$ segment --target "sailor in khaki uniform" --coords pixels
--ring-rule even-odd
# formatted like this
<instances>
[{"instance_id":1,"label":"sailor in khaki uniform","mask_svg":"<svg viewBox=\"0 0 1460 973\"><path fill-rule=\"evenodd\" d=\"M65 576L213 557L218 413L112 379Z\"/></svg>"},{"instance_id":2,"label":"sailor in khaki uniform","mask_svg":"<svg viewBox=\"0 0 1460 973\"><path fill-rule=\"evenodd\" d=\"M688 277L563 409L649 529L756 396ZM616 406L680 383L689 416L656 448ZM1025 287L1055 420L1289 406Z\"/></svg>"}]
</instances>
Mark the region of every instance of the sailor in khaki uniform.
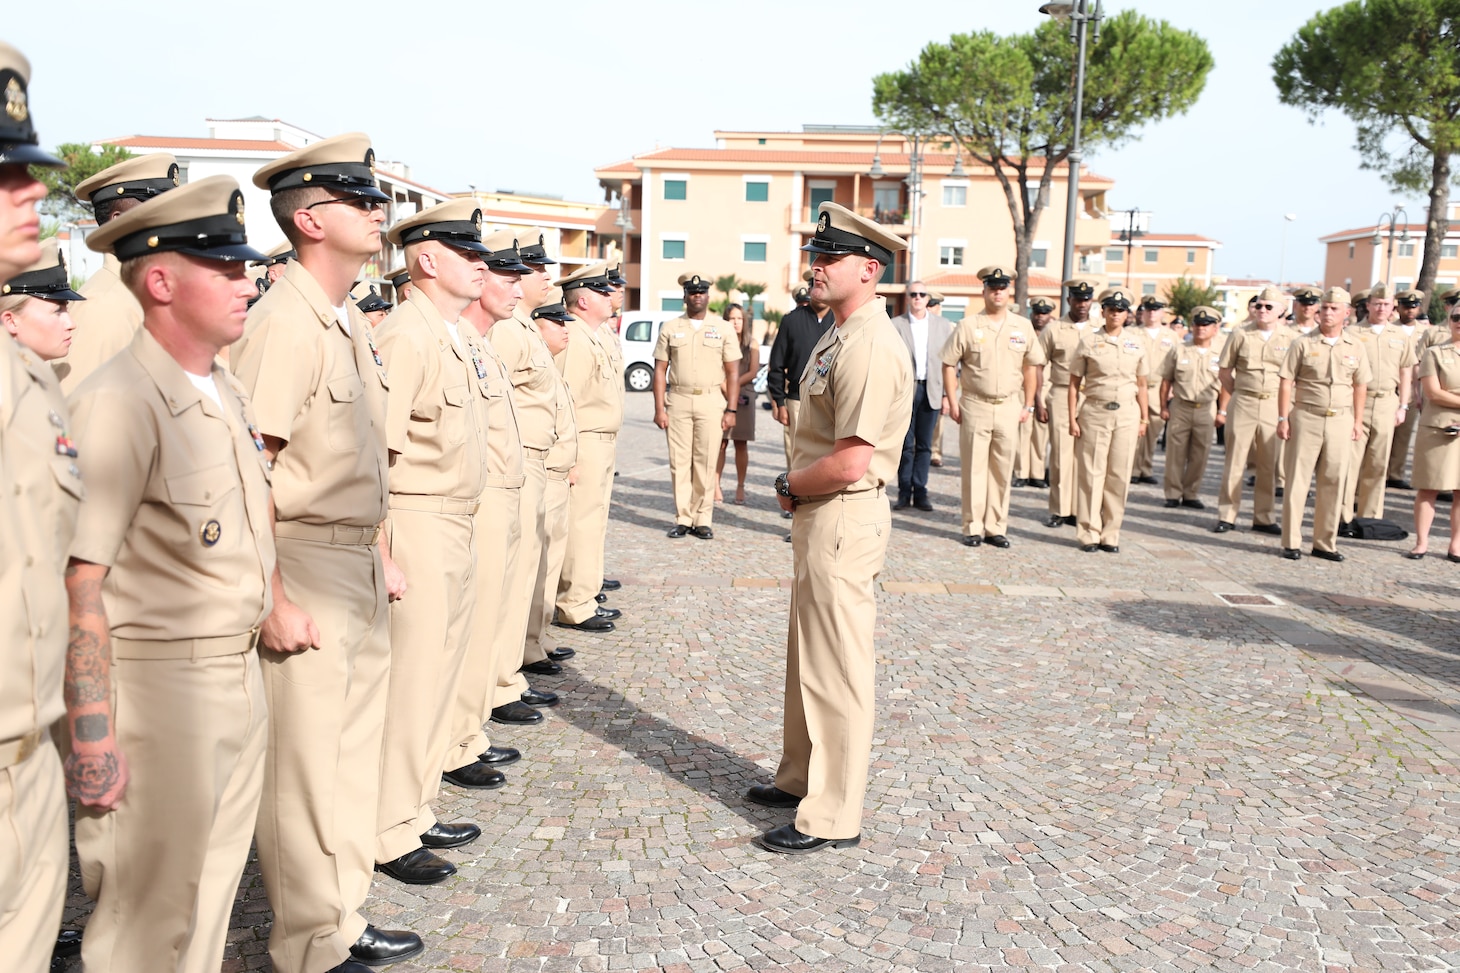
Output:
<instances>
[{"instance_id":1,"label":"sailor in khaki uniform","mask_svg":"<svg viewBox=\"0 0 1460 973\"><path fill-rule=\"evenodd\" d=\"M1167 360L1181 342L1166 325L1166 304L1157 297L1148 295L1142 298L1139 305L1143 323L1135 329L1145 339L1147 350L1147 390L1149 411L1146 431L1137 445L1131 483L1139 484L1156 484L1160 482L1154 475L1154 459L1158 443L1166 427L1166 420L1161 416L1165 410L1165 402L1159 394Z\"/></svg>"},{"instance_id":2,"label":"sailor in khaki uniform","mask_svg":"<svg viewBox=\"0 0 1460 973\"><path fill-rule=\"evenodd\" d=\"M271 193L271 211L298 256L250 310L244 336L231 350L231 367L248 390L273 468L273 518L279 565L273 580L274 607L261 632L260 652L269 704L269 748L257 836L261 874L274 912L269 955L278 973L358 972L357 958L380 963L421 951L419 936L376 929L360 914L373 876L381 748L390 660L388 597L404 593L407 582L393 564L386 566L377 542L387 509L386 372L368 324L348 296L364 262L379 252L386 197L377 187L368 136L353 132L318 141L261 167L252 181Z\"/></svg>"},{"instance_id":3,"label":"sailor in khaki uniform","mask_svg":"<svg viewBox=\"0 0 1460 973\"><path fill-rule=\"evenodd\" d=\"M616 441L623 419L623 369L613 364L621 356L617 336L607 340L603 326L610 319L613 288L606 264L587 265L555 282L563 288L565 307L573 316L568 347L556 360L572 394L578 430L578 458L575 481L570 491L569 530L563 567L556 598L556 625L595 633L614 630L614 621L599 614L596 598L603 585L604 546L612 487Z\"/></svg>"},{"instance_id":4,"label":"sailor in khaki uniform","mask_svg":"<svg viewBox=\"0 0 1460 973\"><path fill-rule=\"evenodd\" d=\"M1286 443L1285 456L1287 489L1284 497L1282 558L1299 560L1303 517L1310 482L1316 475L1313 556L1330 561L1345 560L1336 548L1342 491L1355 443L1360 434L1371 365L1361 342L1343 327L1349 307L1349 294L1334 286L1323 293L1317 319L1317 330L1292 342L1282 367L1279 400L1278 436Z\"/></svg>"},{"instance_id":5,"label":"sailor in khaki uniform","mask_svg":"<svg viewBox=\"0 0 1460 973\"><path fill-rule=\"evenodd\" d=\"M1011 545L1007 537L1008 507L1020 424L1034 421L1039 366L1045 363L1044 351L1029 320L1008 309L1013 272L1000 266L987 266L977 273L984 286L982 312L958 322L941 351L944 395L943 408L954 422L959 422L962 495L961 527L964 544L973 548L985 543L1005 549Z\"/></svg>"},{"instance_id":6,"label":"sailor in khaki uniform","mask_svg":"<svg viewBox=\"0 0 1460 973\"><path fill-rule=\"evenodd\" d=\"M1046 378L1049 386L1047 415L1050 441L1050 452L1047 476L1049 483L1049 515L1045 523L1046 527L1076 526L1075 499L1077 476L1074 439L1069 434L1070 411L1068 403L1069 365L1082 339L1096 327L1090 320L1090 308L1099 285L1093 280L1074 278L1063 283L1067 296L1067 313L1040 334L1041 345L1048 363Z\"/></svg>"},{"instance_id":7,"label":"sailor in khaki uniform","mask_svg":"<svg viewBox=\"0 0 1460 973\"><path fill-rule=\"evenodd\" d=\"M1407 490L1413 487L1404 477L1405 470L1422 406L1422 396L1419 377L1417 373L1419 360L1428 344L1426 334L1433 327L1419 319L1427 304L1427 295L1423 291L1408 289L1396 293L1396 327L1412 340L1416 357L1416 368L1410 391L1410 407L1406 410L1403 419L1395 429L1386 471L1386 487Z\"/></svg>"},{"instance_id":8,"label":"sailor in khaki uniform","mask_svg":"<svg viewBox=\"0 0 1460 973\"><path fill-rule=\"evenodd\" d=\"M679 539L690 533L701 539L712 539L715 452L724 432L734 427L737 408L728 403L726 391L736 389L741 351L735 335L721 321L706 317L710 282L696 273L679 277L684 296L685 315L661 326L654 353L653 395L655 402L654 423L668 433L669 467L676 511L675 523L666 536Z\"/></svg>"},{"instance_id":9,"label":"sailor in khaki uniform","mask_svg":"<svg viewBox=\"0 0 1460 973\"><path fill-rule=\"evenodd\" d=\"M1192 310L1192 343L1179 345L1164 360L1159 396L1167 438L1164 483L1165 507L1206 508L1198 496L1214 435L1215 410L1219 387L1219 351L1214 345L1214 338L1222 316L1210 306L1198 306Z\"/></svg>"},{"instance_id":10,"label":"sailor in khaki uniform","mask_svg":"<svg viewBox=\"0 0 1460 973\"><path fill-rule=\"evenodd\" d=\"M62 390L69 394L100 365L127 346L142 323L141 306L119 278L119 262L113 254L107 254L100 269L84 284L80 292L90 303L75 309L74 317L77 329L66 358L62 381ZM101 227L145 201L179 186L178 166L172 154L156 153L131 158L108 168L75 186L75 198L90 202L97 223Z\"/></svg>"},{"instance_id":11,"label":"sailor in khaki uniform","mask_svg":"<svg viewBox=\"0 0 1460 973\"><path fill-rule=\"evenodd\" d=\"M1018 445L1015 458L1013 486L1048 487L1049 418L1048 413L1049 389L1043 380L1045 369L1043 364L1037 371L1036 385L1039 389L1034 420L1020 424ZM1050 326L1055 305L1049 298L1036 297L1030 300L1030 321L1043 350L1043 333Z\"/></svg>"},{"instance_id":12,"label":"sailor in khaki uniform","mask_svg":"<svg viewBox=\"0 0 1460 973\"><path fill-rule=\"evenodd\" d=\"M137 207L91 234L87 245L121 260L121 274L144 309L143 329L71 395L78 463L89 484L68 566L73 652L109 655L116 742L132 773L126 793L114 811L79 810L75 839L84 885L98 904L86 928L82 951L86 970L217 970L222 961L232 907L248 854L263 785L267 709L256 647L260 625L269 613L275 554L268 516L268 476L261 441L243 388L215 359L242 332L253 285L244 263L261 255L245 243L243 194L230 176L213 176ZM71 726L78 739L89 739L92 717L76 715Z\"/></svg>"},{"instance_id":13,"label":"sailor in khaki uniform","mask_svg":"<svg viewBox=\"0 0 1460 973\"><path fill-rule=\"evenodd\" d=\"M1340 536L1354 536L1348 525L1355 517L1382 518L1389 456L1396 427L1408 414L1417 357L1413 338L1390 320L1396 304L1388 286L1380 283L1370 288L1366 322L1348 327L1348 333L1362 344L1369 360L1371 378L1362 416L1362 432L1353 447L1354 457L1348 469Z\"/></svg>"},{"instance_id":14,"label":"sailor in khaki uniform","mask_svg":"<svg viewBox=\"0 0 1460 973\"><path fill-rule=\"evenodd\" d=\"M372 328L378 327L388 315L394 306L385 301L373 284L362 282L351 290L351 297Z\"/></svg>"},{"instance_id":15,"label":"sailor in khaki uniform","mask_svg":"<svg viewBox=\"0 0 1460 973\"><path fill-rule=\"evenodd\" d=\"M127 782L111 731L104 658L87 695L101 722L99 738L73 748L66 783L49 727L66 713L62 682L67 650L67 596L62 580L83 488L69 441L70 421L53 369L5 333L0 333L0 484L0 624L0 820L0 953L8 969L21 973L40 973L48 969L66 892L68 866L66 789L83 805L113 808ZM63 169L63 161L41 150L27 102L30 63L14 48L0 41L0 86L12 110L0 114L0 282L19 274L39 259L37 203L46 196L46 186L31 174L29 165Z\"/></svg>"},{"instance_id":16,"label":"sailor in khaki uniform","mask_svg":"<svg viewBox=\"0 0 1460 973\"><path fill-rule=\"evenodd\" d=\"M1253 502L1253 531L1280 535L1281 529L1276 523L1277 454L1280 441L1276 436L1279 371L1296 333L1281 322L1286 310L1286 297L1277 287L1267 286L1253 300L1254 323L1233 330L1221 352L1219 378L1223 387L1218 400L1218 417L1225 420L1225 458L1218 503L1219 521L1213 532L1224 533L1234 529L1241 503L1242 481L1249 454L1255 454L1256 475Z\"/></svg>"},{"instance_id":17,"label":"sailor in khaki uniform","mask_svg":"<svg viewBox=\"0 0 1460 973\"><path fill-rule=\"evenodd\" d=\"M1110 288L1099 296L1104 322L1103 328L1085 337L1070 362L1067 396L1071 420L1068 430L1077 443L1077 479L1076 502L1079 541L1082 551L1116 553L1137 443L1146 425L1148 398L1146 343L1135 334L1123 329L1131 307L1131 294L1123 288Z\"/></svg>"},{"instance_id":18,"label":"sailor in khaki uniform","mask_svg":"<svg viewBox=\"0 0 1460 973\"><path fill-rule=\"evenodd\" d=\"M796 509L792 530L794 569L788 630L782 756L773 784L750 787L747 799L773 807L798 807L794 822L767 832L757 840L768 851L793 854L858 844L874 726L876 578L882 567L892 526L887 486L895 482L904 438L910 421L914 382L910 358L875 289L884 270L907 244L876 224L830 202L821 203L816 234L803 249L813 254L813 293L831 306L837 323L817 343L802 379L802 405L796 426L792 467L776 479L782 509Z\"/></svg>"},{"instance_id":19,"label":"sailor in khaki uniform","mask_svg":"<svg viewBox=\"0 0 1460 973\"><path fill-rule=\"evenodd\" d=\"M0 283L0 328L42 361L50 362L58 377L65 374L66 367L63 360L72 341L74 330L71 309L87 299L71 289L65 261L56 240L53 238L41 243L41 258L19 275Z\"/></svg>"},{"instance_id":20,"label":"sailor in khaki uniform","mask_svg":"<svg viewBox=\"0 0 1460 973\"><path fill-rule=\"evenodd\" d=\"M1425 398L1415 445L1413 481L1416 492L1414 506L1415 546L1404 556L1411 559L1422 559L1427 552L1429 535L1433 523L1438 495L1446 490L1460 497L1460 302L1448 305L1445 326L1436 325L1430 330L1444 333L1449 341L1431 341L1418 368ZM1452 562L1460 562L1460 501L1452 500L1450 515L1450 536L1446 559ZM1459 290L1450 292L1460 297Z\"/></svg>"},{"instance_id":21,"label":"sailor in khaki uniform","mask_svg":"<svg viewBox=\"0 0 1460 973\"><path fill-rule=\"evenodd\" d=\"M403 266L389 271L384 278L390 285L396 304L402 304L409 299L413 289L408 269Z\"/></svg>"},{"instance_id":22,"label":"sailor in khaki uniform","mask_svg":"<svg viewBox=\"0 0 1460 973\"><path fill-rule=\"evenodd\" d=\"M1317 306L1321 300L1323 292L1319 289L1311 287L1301 287L1291 292L1293 319L1289 326L1299 335L1307 335L1317 328Z\"/></svg>"}]
</instances>

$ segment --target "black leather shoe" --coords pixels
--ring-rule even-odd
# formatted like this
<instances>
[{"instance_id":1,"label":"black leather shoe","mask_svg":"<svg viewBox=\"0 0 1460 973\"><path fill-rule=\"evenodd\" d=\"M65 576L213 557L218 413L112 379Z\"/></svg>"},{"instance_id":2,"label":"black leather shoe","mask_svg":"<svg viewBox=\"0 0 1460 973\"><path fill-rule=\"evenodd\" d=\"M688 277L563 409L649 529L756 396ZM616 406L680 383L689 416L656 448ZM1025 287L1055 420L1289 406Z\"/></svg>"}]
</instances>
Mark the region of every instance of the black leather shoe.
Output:
<instances>
[{"instance_id":1,"label":"black leather shoe","mask_svg":"<svg viewBox=\"0 0 1460 973\"><path fill-rule=\"evenodd\" d=\"M424 951L424 943L418 935L406 930L382 930L368 924L365 931L350 948L351 958L369 966L380 966L410 958Z\"/></svg>"},{"instance_id":2,"label":"black leather shoe","mask_svg":"<svg viewBox=\"0 0 1460 973\"><path fill-rule=\"evenodd\" d=\"M526 704L519 701L513 701L491 709L490 721L502 724L524 725L541 723L544 718L542 714Z\"/></svg>"},{"instance_id":3,"label":"black leather shoe","mask_svg":"<svg viewBox=\"0 0 1460 973\"><path fill-rule=\"evenodd\" d=\"M1277 486L1275 489L1275 498L1280 499L1284 498L1284 488L1281 486Z\"/></svg>"},{"instance_id":4,"label":"black leather shoe","mask_svg":"<svg viewBox=\"0 0 1460 973\"><path fill-rule=\"evenodd\" d=\"M481 830L476 824L468 822L449 824L438 822L425 833L420 836L423 846L429 848L455 848L469 843L480 836Z\"/></svg>"},{"instance_id":5,"label":"black leather shoe","mask_svg":"<svg viewBox=\"0 0 1460 973\"><path fill-rule=\"evenodd\" d=\"M1249 475L1246 479L1244 484L1248 487L1255 487L1255 473L1254 475Z\"/></svg>"},{"instance_id":6,"label":"black leather shoe","mask_svg":"<svg viewBox=\"0 0 1460 973\"><path fill-rule=\"evenodd\" d=\"M541 691L530 687L521 694L521 701L531 706L540 706L547 707L556 706L559 701L559 695L548 691Z\"/></svg>"},{"instance_id":7,"label":"black leather shoe","mask_svg":"<svg viewBox=\"0 0 1460 973\"><path fill-rule=\"evenodd\" d=\"M1454 495L1453 491L1443 491L1438 493L1436 497L1437 502L1453 502L1454 498Z\"/></svg>"},{"instance_id":8,"label":"black leather shoe","mask_svg":"<svg viewBox=\"0 0 1460 973\"><path fill-rule=\"evenodd\" d=\"M1099 551L1107 553L1119 553L1119 545L1102 544L1097 545Z\"/></svg>"},{"instance_id":9,"label":"black leather shoe","mask_svg":"<svg viewBox=\"0 0 1460 973\"><path fill-rule=\"evenodd\" d=\"M421 885L438 884L457 872L454 865L436 855L424 847L420 847L392 861L375 864L375 871L380 872L406 884Z\"/></svg>"},{"instance_id":10,"label":"black leather shoe","mask_svg":"<svg viewBox=\"0 0 1460 973\"><path fill-rule=\"evenodd\" d=\"M1164 506L1167 508L1176 508L1181 505L1181 501L1178 499L1168 499L1164 501Z\"/></svg>"},{"instance_id":11,"label":"black leather shoe","mask_svg":"<svg viewBox=\"0 0 1460 973\"><path fill-rule=\"evenodd\" d=\"M52 954L54 967L54 960L61 958L67 958L79 955L81 949L83 934L81 930L61 930L57 935Z\"/></svg>"},{"instance_id":12,"label":"black leather shoe","mask_svg":"<svg viewBox=\"0 0 1460 973\"><path fill-rule=\"evenodd\" d=\"M490 746L487 751L479 755L478 759L481 763L494 767L500 767L510 765L520 760L521 754L517 748Z\"/></svg>"},{"instance_id":13,"label":"black leather shoe","mask_svg":"<svg viewBox=\"0 0 1460 973\"><path fill-rule=\"evenodd\" d=\"M915 502L914 506L918 511L930 512L934 510L934 505L927 499L925 498Z\"/></svg>"},{"instance_id":14,"label":"black leather shoe","mask_svg":"<svg viewBox=\"0 0 1460 973\"><path fill-rule=\"evenodd\" d=\"M1386 481L1386 487L1391 489L1412 490L1413 488L1410 482L1400 478L1388 478Z\"/></svg>"},{"instance_id":15,"label":"black leather shoe","mask_svg":"<svg viewBox=\"0 0 1460 973\"><path fill-rule=\"evenodd\" d=\"M1206 509L1206 505L1198 499L1182 499L1180 503L1182 507L1190 509L1202 510Z\"/></svg>"},{"instance_id":16,"label":"black leather shoe","mask_svg":"<svg viewBox=\"0 0 1460 973\"><path fill-rule=\"evenodd\" d=\"M1280 526L1276 524L1254 524L1252 528L1253 532L1271 535L1281 535L1282 532Z\"/></svg>"},{"instance_id":17,"label":"black leather shoe","mask_svg":"<svg viewBox=\"0 0 1460 973\"><path fill-rule=\"evenodd\" d=\"M1350 522L1342 522L1339 527L1337 532L1337 536L1352 539L1356 538L1356 531Z\"/></svg>"},{"instance_id":18,"label":"black leather shoe","mask_svg":"<svg viewBox=\"0 0 1460 973\"><path fill-rule=\"evenodd\" d=\"M1011 487L1016 488L1023 488L1028 484L1028 480L1025 478L1013 478L1011 481Z\"/></svg>"},{"instance_id":19,"label":"black leather shoe","mask_svg":"<svg viewBox=\"0 0 1460 973\"><path fill-rule=\"evenodd\" d=\"M1426 552L1412 552L1405 552L1401 555L1406 559L1415 560L1423 560L1426 556Z\"/></svg>"},{"instance_id":20,"label":"black leather shoe","mask_svg":"<svg viewBox=\"0 0 1460 973\"><path fill-rule=\"evenodd\" d=\"M557 662L562 662L572 658L576 655L576 650L570 647L560 646L548 651L546 656L550 659Z\"/></svg>"},{"instance_id":21,"label":"black leather shoe","mask_svg":"<svg viewBox=\"0 0 1460 973\"><path fill-rule=\"evenodd\" d=\"M370 973L370 967L354 960L345 960L345 961L330 969L325 973Z\"/></svg>"},{"instance_id":22,"label":"black leather shoe","mask_svg":"<svg viewBox=\"0 0 1460 973\"><path fill-rule=\"evenodd\" d=\"M1010 549L1011 543L1005 535L990 535L983 538L984 542L991 546L1001 549Z\"/></svg>"},{"instance_id":23,"label":"black leather shoe","mask_svg":"<svg viewBox=\"0 0 1460 973\"><path fill-rule=\"evenodd\" d=\"M666 536L670 538L682 538L688 535L689 529L688 525L677 524L666 532Z\"/></svg>"},{"instance_id":24,"label":"black leather shoe","mask_svg":"<svg viewBox=\"0 0 1460 973\"><path fill-rule=\"evenodd\" d=\"M792 511L782 511L781 515L782 519L792 519L794 515Z\"/></svg>"},{"instance_id":25,"label":"black leather shoe","mask_svg":"<svg viewBox=\"0 0 1460 973\"><path fill-rule=\"evenodd\" d=\"M892 507L893 510L905 510L911 506L911 501L907 499L899 499Z\"/></svg>"},{"instance_id":26,"label":"black leather shoe","mask_svg":"<svg viewBox=\"0 0 1460 973\"><path fill-rule=\"evenodd\" d=\"M789 808L798 806L802 798L781 790L773 785L762 785L752 785L747 791L745 796L748 800L764 806L778 808Z\"/></svg>"},{"instance_id":27,"label":"black leather shoe","mask_svg":"<svg viewBox=\"0 0 1460 973\"><path fill-rule=\"evenodd\" d=\"M1299 549L1283 548L1280 554L1280 557L1290 560L1300 560L1302 555Z\"/></svg>"},{"instance_id":28,"label":"black leather shoe","mask_svg":"<svg viewBox=\"0 0 1460 973\"><path fill-rule=\"evenodd\" d=\"M1064 517L1057 515L1051 515L1044 523L1045 527L1054 528L1059 527L1064 525Z\"/></svg>"},{"instance_id":29,"label":"black leather shoe","mask_svg":"<svg viewBox=\"0 0 1460 973\"><path fill-rule=\"evenodd\" d=\"M595 610L595 617L609 621L615 621L621 617L623 613L620 609L608 607L597 607Z\"/></svg>"},{"instance_id":30,"label":"black leather shoe","mask_svg":"<svg viewBox=\"0 0 1460 973\"><path fill-rule=\"evenodd\" d=\"M1336 562L1341 562L1346 559L1345 555L1337 551L1325 551L1314 548L1310 552L1312 556L1325 560Z\"/></svg>"},{"instance_id":31,"label":"black leather shoe","mask_svg":"<svg viewBox=\"0 0 1460 973\"><path fill-rule=\"evenodd\" d=\"M1232 531L1236 525L1233 522L1219 521L1217 525L1211 530L1215 533L1224 533Z\"/></svg>"},{"instance_id":32,"label":"black leather shoe","mask_svg":"<svg viewBox=\"0 0 1460 973\"><path fill-rule=\"evenodd\" d=\"M1099 545L1095 544L1085 544L1080 547L1080 551L1088 553L1093 552L1098 552L1100 549Z\"/></svg>"},{"instance_id":33,"label":"black leather shoe","mask_svg":"<svg viewBox=\"0 0 1460 973\"><path fill-rule=\"evenodd\" d=\"M556 675L561 674L563 670L561 665L549 658L526 664L521 667L519 671L537 675Z\"/></svg>"},{"instance_id":34,"label":"black leather shoe","mask_svg":"<svg viewBox=\"0 0 1460 973\"><path fill-rule=\"evenodd\" d=\"M690 529L690 533L696 537L703 540L708 540L713 539L714 535L713 530L708 526L694 526Z\"/></svg>"},{"instance_id":35,"label":"black leather shoe","mask_svg":"<svg viewBox=\"0 0 1460 973\"><path fill-rule=\"evenodd\" d=\"M594 596L595 602L601 605L607 602L608 597L604 592L600 592Z\"/></svg>"},{"instance_id":36,"label":"black leather shoe","mask_svg":"<svg viewBox=\"0 0 1460 973\"><path fill-rule=\"evenodd\" d=\"M596 615L578 623L574 623L559 621L552 622L555 626L589 632L604 633L613 631L616 625L610 620Z\"/></svg>"},{"instance_id":37,"label":"black leather shoe","mask_svg":"<svg viewBox=\"0 0 1460 973\"><path fill-rule=\"evenodd\" d=\"M963 538L963 545L970 547L977 547L981 546L983 542L983 537L976 535L968 535Z\"/></svg>"},{"instance_id":38,"label":"black leather shoe","mask_svg":"<svg viewBox=\"0 0 1460 973\"><path fill-rule=\"evenodd\" d=\"M1077 526L1077 517L1074 515L1068 515L1063 518L1063 522L1065 526Z\"/></svg>"},{"instance_id":39,"label":"black leather shoe","mask_svg":"<svg viewBox=\"0 0 1460 973\"><path fill-rule=\"evenodd\" d=\"M1156 485L1160 483L1159 479L1153 475L1143 475L1136 478L1136 483L1147 485Z\"/></svg>"},{"instance_id":40,"label":"black leather shoe","mask_svg":"<svg viewBox=\"0 0 1460 973\"><path fill-rule=\"evenodd\" d=\"M608 592L618 591L622 588L622 584L619 580L613 579L604 579L601 585L601 591Z\"/></svg>"},{"instance_id":41,"label":"black leather shoe","mask_svg":"<svg viewBox=\"0 0 1460 973\"><path fill-rule=\"evenodd\" d=\"M444 781L463 788L488 790L497 789L505 785L506 777L498 770L478 761L457 769L443 772L442 777Z\"/></svg>"},{"instance_id":42,"label":"black leather shoe","mask_svg":"<svg viewBox=\"0 0 1460 973\"><path fill-rule=\"evenodd\" d=\"M766 850L784 854L806 854L826 848L837 848L854 847L860 844L860 836L844 839L823 839L801 833L792 825L786 825L765 833L757 839L757 843Z\"/></svg>"}]
</instances>

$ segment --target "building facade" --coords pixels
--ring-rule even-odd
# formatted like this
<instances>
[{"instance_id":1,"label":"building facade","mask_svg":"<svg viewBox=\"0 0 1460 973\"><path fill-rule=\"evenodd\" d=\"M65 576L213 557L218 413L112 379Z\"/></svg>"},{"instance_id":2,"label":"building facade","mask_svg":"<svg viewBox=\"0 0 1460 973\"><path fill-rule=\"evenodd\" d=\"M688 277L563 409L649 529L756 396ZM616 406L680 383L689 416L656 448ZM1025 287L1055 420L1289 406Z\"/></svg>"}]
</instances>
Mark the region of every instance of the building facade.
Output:
<instances>
[{"instance_id":1,"label":"building facade","mask_svg":"<svg viewBox=\"0 0 1460 973\"><path fill-rule=\"evenodd\" d=\"M1365 289L1378 282L1387 282L1397 290L1413 287L1418 279L1423 257L1423 248L1426 229L1424 223L1409 223L1391 227L1386 223L1382 228L1375 225L1346 230L1319 239L1325 247L1324 285L1343 287L1348 290ZM1460 283L1460 203L1451 203L1449 215L1449 231L1441 245L1440 261L1433 290L1443 292Z\"/></svg>"}]
</instances>

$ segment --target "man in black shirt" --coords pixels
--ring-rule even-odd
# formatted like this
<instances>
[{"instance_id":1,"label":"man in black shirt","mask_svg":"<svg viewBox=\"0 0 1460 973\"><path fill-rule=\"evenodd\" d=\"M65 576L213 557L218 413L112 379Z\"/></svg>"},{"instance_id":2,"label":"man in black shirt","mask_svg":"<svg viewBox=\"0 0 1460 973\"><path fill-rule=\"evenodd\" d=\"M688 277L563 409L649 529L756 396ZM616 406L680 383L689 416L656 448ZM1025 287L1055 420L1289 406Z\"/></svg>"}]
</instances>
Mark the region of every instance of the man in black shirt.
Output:
<instances>
[{"instance_id":1,"label":"man in black shirt","mask_svg":"<svg viewBox=\"0 0 1460 973\"><path fill-rule=\"evenodd\" d=\"M803 286L795 294L797 306L782 319L774 342L770 351L767 375L767 388L773 401L773 415L784 427L784 442L788 466L790 462L791 445L800 397L800 379L815 346L826 330L834 325L834 316L827 305L814 302L809 296L807 288Z\"/></svg>"}]
</instances>

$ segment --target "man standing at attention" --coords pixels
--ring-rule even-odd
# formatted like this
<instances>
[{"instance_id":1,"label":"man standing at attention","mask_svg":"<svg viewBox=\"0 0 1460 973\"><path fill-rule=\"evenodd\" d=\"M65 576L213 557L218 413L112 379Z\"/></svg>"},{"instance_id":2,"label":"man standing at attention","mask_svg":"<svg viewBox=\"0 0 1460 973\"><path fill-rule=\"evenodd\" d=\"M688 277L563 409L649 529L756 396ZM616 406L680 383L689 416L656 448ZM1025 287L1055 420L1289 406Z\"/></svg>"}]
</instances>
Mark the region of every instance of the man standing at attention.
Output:
<instances>
[{"instance_id":1,"label":"man standing at attention","mask_svg":"<svg viewBox=\"0 0 1460 973\"><path fill-rule=\"evenodd\" d=\"M908 312L893 319L893 325L907 346L913 363L915 384L911 421L903 446L898 472L898 495L894 509L905 509L910 505L926 512L934 509L927 494L933 431L941 411L943 399L943 375L938 357L951 332L951 324L947 319L928 310L929 293L924 282L916 281L907 286Z\"/></svg>"},{"instance_id":2,"label":"man standing at attention","mask_svg":"<svg viewBox=\"0 0 1460 973\"><path fill-rule=\"evenodd\" d=\"M1354 454L1348 467L1340 536L1354 536L1350 524L1355 517L1383 518L1388 461L1396 426L1403 423L1408 413L1417 358L1413 338L1390 320L1395 308L1395 300L1387 285L1380 283L1369 290L1366 322L1348 327L1347 333L1360 342L1368 357L1371 375L1363 408L1361 433L1353 446Z\"/></svg>"},{"instance_id":3,"label":"man standing at attention","mask_svg":"<svg viewBox=\"0 0 1460 973\"><path fill-rule=\"evenodd\" d=\"M777 477L776 490L783 510L800 508L792 529L794 570L788 631L782 757L773 785L752 786L747 799L771 807L798 807L795 821L761 835L759 844L772 852L795 854L858 845L873 732L875 580L882 567L892 524L885 489L893 479L911 412L914 384L905 348L885 312L885 300L876 294L877 283L904 241L837 204L823 202L815 236L803 249L814 254L812 294L832 307L838 323L817 344L807 371L791 469Z\"/></svg>"},{"instance_id":4,"label":"man standing at attention","mask_svg":"<svg viewBox=\"0 0 1460 973\"><path fill-rule=\"evenodd\" d=\"M1090 309L1097 286L1091 279L1075 278L1064 282L1067 298L1065 315L1040 333L1040 342L1048 363L1048 420L1050 443L1049 467L1046 477L1049 483L1049 516L1045 523L1047 527L1072 526L1076 525L1075 502L1077 476L1074 439L1069 432L1069 411L1066 391L1070 380L1069 366L1083 337L1091 332Z\"/></svg>"}]
</instances>

